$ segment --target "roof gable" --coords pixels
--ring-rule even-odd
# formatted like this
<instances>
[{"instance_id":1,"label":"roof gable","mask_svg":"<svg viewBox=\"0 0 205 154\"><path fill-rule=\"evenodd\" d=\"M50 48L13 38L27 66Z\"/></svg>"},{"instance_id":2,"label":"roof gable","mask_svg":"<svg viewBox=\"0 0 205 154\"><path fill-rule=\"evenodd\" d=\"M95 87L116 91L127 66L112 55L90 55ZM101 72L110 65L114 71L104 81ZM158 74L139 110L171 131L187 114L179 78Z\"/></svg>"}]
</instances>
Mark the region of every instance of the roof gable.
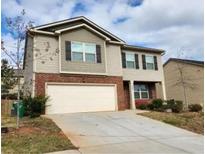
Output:
<instances>
[{"instance_id":1,"label":"roof gable","mask_svg":"<svg viewBox=\"0 0 205 154\"><path fill-rule=\"evenodd\" d=\"M168 63L172 61L177 62L185 63L188 64L200 66L204 67L204 61L200 61L187 59L171 58L169 59L162 65L164 66L168 64Z\"/></svg>"},{"instance_id":2,"label":"roof gable","mask_svg":"<svg viewBox=\"0 0 205 154\"><path fill-rule=\"evenodd\" d=\"M83 24L88 26L88 27L93 29L99 33L100 33L108 38L110 38L111 41L115 41L123 43L125 43L126 42L122 40L113 34L104 29L91 21L88 19L82 16L78 17L65 20L55 22L47 24L34 27L33 28L34 30L38 30L48 32L52 32L61 31L63 29L68 29L76 26L81 25Z\"/></svg>"}]
</instances>

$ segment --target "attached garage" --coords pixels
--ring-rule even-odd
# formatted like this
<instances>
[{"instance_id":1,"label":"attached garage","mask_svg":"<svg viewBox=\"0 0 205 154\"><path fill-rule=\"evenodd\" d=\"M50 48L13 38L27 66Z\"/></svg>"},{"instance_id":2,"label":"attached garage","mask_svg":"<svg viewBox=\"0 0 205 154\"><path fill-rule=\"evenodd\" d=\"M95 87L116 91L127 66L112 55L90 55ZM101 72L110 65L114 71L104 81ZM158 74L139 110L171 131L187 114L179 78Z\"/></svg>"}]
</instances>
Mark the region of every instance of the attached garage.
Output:
<instances>
[{"instance_id":1,"label":"attached garage","mask_svg":"<svg viewBox=\"0 0 205 154\"><path fill-rule=\"evenodd\" d=\"M46 93L49 97L50 98L47 104L46 110L46 114L56 114L67 113L86 112L107 111L113 111L117 110L117 102L116 85L112 84L107 85L101 84L84 84L86 83L78 84L66 84L58 83L60 84L54 83L46 83Z\"/></svg>"}]
</instances>

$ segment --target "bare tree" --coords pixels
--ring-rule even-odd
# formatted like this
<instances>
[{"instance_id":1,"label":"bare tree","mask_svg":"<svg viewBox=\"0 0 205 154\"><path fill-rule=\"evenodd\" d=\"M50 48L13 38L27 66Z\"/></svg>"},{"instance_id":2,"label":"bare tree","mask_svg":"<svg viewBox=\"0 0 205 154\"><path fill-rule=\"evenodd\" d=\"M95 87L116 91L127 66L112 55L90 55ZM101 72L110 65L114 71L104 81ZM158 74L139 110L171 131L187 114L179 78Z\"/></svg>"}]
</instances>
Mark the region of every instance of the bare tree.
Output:
<instances>
[{"instance_id":1,"label":"bare tree","mask_svg":"<svg viewBox=\"0 0 205 154\"><path fill-rule=\"evenodd\" d=\"M182 87L183 91L183 95L185 107L183 108L186 110L188 109L189 103L187 100L187 91L188 89L192 89L196 88L196 84L193 82L198 78L190 78L187 74L187 70L189 69L188 66L183 63L179 61L176 62L176 69L179 74L179 77L173 85L174 86ZM181 51L178 56L179 58L183 57L183 52Z\"/></svg>"},{"instance_id":2,"label":"bare tree","mask_svg":"<svg viewBox=\"0 0 205 154\"><path fill-rule=\"evenodd\" d=\"M29 30L34 22L26 20L25 15L26 14L25 10L21 10L23 11L17 16L13 18L6 18L8 30L11 35L15 38L16 42L14 45L12 50L9 50L8 47L6 47L4 40L1 40L1 50L6 56L10 63L16 67L18 71L17 76L18 93L17 98L18 102L20 101L20 92L21 88L20 79L20 71L22 68L24 53L24 46L25 42L24 42L26 37L26 33L29 34ZM48 60L53 60L52 56L58 54L58 48L54 51L49 52L50 48L50 42L43 42L43 43L45 47L43 47L44 49L35 48L35 49L32 50L35 51L35 60L40 59L42 64L43 64ZM19 110L17 110L17 128L19 128ZM30 84L31 84L35 81L31 81ZM19 108L19 103L18 103L17 108Z\"/></svg>"}]
</instances>

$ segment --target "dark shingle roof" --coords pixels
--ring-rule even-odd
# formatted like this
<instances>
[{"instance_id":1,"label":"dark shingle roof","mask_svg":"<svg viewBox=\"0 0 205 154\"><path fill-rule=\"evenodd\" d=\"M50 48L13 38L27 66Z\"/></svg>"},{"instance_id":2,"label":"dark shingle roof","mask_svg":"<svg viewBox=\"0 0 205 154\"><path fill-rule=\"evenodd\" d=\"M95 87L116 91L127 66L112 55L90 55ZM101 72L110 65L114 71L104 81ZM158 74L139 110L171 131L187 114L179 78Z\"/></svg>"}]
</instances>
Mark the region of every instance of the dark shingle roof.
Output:
<instances>
[{"instance_id":1,"label":"dark shingle roof","mask_svg":"<svg viewBox=\"0 0 205 154\"><path fill-rule=\"evenodd\" d=\"M195 65L204 66L204 61L200 61L187 59L171 58L167 60L163 65L164 66L171 61L173 61L185 63L191 64Z\"/></svg>"},{"instance_id":2,"label":"dark shingle roof","mask_svg":"<svg viewBox=\"0 0 205 154\"><path fill-rule=\"evenodd\" d=\"M165 50L152 48L151 48L139 46L129 45L126 44L122 46L122 50L123 49L127 50L126 49L130 50L128 49L133 50L139 50L147 52L145 51L149 52L160 53L162 53L160 54L165 53Z\"/></svg>"}]
</instances>

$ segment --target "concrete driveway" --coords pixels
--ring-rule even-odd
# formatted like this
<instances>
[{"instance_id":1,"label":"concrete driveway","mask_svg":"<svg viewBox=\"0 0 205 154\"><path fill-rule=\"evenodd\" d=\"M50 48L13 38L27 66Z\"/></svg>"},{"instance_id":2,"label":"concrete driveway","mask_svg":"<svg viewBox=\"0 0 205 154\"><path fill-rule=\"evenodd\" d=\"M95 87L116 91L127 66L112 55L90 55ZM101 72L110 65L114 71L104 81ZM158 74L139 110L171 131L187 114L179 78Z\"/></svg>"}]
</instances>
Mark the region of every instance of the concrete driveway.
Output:
<instances>
[{"instance_id":1,"label":"concrete driveway","mask_svg":"<svg viewBox=\"0 0 205 154\"><path fill-rule=\"evenodd\" d=\"M203 136L182 129L154 120L141 116L137 115L131 111L124 111L120 112L108 112L86 113L65 114L59 115L49 115L48 117L52 118L55 122L63 131L75 146L79 147L79 151L84 154L99 154L103 153L114 154L134 154L138 153L143 154L191 154L189 153L202 154L203 152Z\"/></svg>"}]
</instances>

